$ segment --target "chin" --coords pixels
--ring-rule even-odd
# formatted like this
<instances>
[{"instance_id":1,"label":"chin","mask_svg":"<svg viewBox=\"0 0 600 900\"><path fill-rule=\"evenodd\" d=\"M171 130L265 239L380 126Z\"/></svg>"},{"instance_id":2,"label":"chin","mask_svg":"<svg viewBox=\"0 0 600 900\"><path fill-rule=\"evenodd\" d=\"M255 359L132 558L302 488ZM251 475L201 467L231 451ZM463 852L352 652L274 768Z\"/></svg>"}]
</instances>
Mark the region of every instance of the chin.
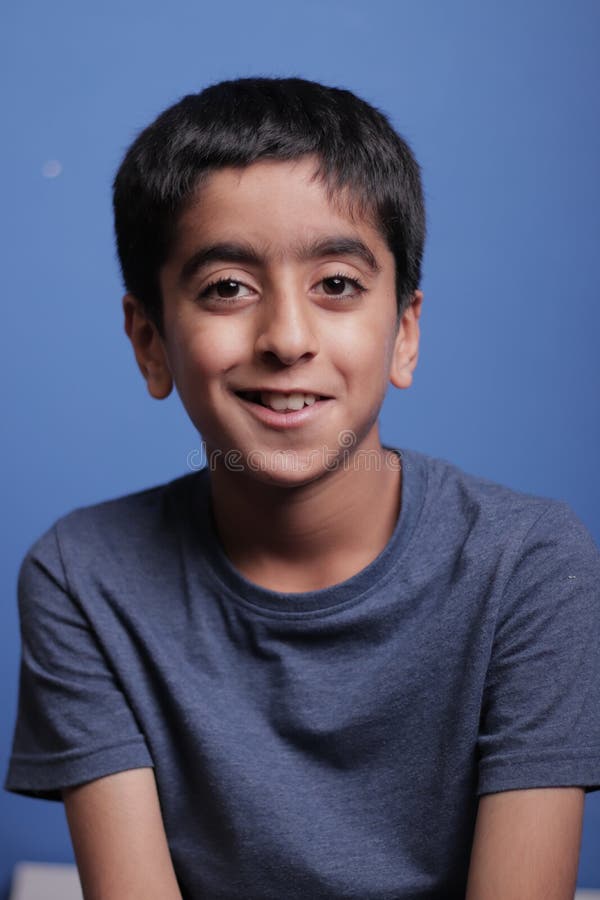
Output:
<instances>
[{"instance_id":1,"label":"chin","mask_svg":"<svg viewBox=\"0 0 600 900\"><path fill-rule=\"evenodd\" d=\"M293 488L307 485L330 475L333 469L327 467L320 458L315 458L314 454L304 454L288 451L269 453L264 461L253 458L251 453L245 462L246 477L264 484L284 488Z\"/></svg>"}]
</instances>

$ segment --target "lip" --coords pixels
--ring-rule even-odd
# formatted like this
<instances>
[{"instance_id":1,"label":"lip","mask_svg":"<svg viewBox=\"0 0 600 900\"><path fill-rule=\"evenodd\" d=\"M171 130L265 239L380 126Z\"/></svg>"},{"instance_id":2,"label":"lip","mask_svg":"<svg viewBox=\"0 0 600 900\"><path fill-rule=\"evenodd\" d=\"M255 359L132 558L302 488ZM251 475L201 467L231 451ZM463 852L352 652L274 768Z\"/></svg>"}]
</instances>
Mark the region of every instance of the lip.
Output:
<instances>
[{"instance_id":1,"label":"lip","mask_svg":"<svg viewBox=\"0 0 600 900\"><path fill-rule=\"evenodd\" d=\"M315 389L303 387L282 388L282 387L254 386L242 388L234 388L234 393L239 394L240 392L247 393L273 393L282 394L288 396L292 394L307 394L326 399L331 399L330 395L326 395L321 391Z\"/></svg>"},{"instance_id":2,"label":"lip","mask_svg":"<svg viewBox=\"0 0 600 900\"><path fill-rule=\"evenodd\" d=\"M255 402L246 399L236 394L237 398L247 411L263 424L278 430L285 430L301 426L309 423L319 416L329 402L331 398L316 400L314 404L306 406L299 410L293 410L286 412L279 412Z\"/></svg>"}]
</instances>

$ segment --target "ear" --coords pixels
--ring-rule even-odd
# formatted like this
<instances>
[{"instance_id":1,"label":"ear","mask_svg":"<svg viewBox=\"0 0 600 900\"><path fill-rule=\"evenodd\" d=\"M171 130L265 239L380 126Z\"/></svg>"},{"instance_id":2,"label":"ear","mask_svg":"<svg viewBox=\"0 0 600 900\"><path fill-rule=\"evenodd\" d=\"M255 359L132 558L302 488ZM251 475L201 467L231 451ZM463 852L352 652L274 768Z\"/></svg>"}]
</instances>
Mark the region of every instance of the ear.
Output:
<instances>
[{"instance_id":1,"label":"ear","mask_svg":"<svg viewBox=\"0 0 600 900\"><path fill-rule=\"evenodd\" d=\"M126 294L123 298L124 322L125 331L133 347L136 359L141 372L146 381L147 387L151 396L157 399L165 399L171 392L173 383L164 342L155 324L148 316L139 300L131 294Z\"/></svg>"},{"instance_id":2,"label":"ear","mask_svg":"<svg viewBox=\"0 0 600 900\"><path fill-rule=\"evenodd\" d=\"M415 291L409 306L405 310L400 321L395 341L389 379L392 384L399 388L408 388L412 384L413 374L418 360L419 340L420 336L419 321L423 299L423 292Z\"/></svg>"}]
</instances>

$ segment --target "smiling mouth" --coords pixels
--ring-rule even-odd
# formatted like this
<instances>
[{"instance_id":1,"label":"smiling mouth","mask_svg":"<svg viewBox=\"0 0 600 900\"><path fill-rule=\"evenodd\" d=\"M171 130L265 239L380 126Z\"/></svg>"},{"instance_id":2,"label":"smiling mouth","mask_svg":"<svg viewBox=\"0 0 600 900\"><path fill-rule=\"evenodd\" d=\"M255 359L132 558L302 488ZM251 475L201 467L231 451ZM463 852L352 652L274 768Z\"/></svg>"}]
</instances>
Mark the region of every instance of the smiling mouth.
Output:
<instances>
[{"instance_id":1,"label":"smiling mouth","mask_svg":"<svg viewBox=\"0 0 600 900\"><path fill-rule=\"evenodd\" d=\"M294 392L287 394L277 392L259 391L236 391L235 394L245 401L257 404L271 409L278 412L289 412L301 410L306 406L313 406L317 401L331 399L322 395L307 393Z\"/></svg>"}]
</instances>

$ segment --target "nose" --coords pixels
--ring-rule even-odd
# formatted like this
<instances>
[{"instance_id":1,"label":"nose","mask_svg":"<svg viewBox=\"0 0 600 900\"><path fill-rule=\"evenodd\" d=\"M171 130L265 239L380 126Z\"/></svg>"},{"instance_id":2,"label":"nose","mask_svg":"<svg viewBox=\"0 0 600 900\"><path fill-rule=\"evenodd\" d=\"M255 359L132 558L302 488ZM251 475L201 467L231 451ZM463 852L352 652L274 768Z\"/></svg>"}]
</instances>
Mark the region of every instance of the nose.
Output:
<instances>
[{"instance_id":1,"label":"nose","mask_svg":"<svg viewBox=\"0 0 600 900\"><path fill-rule=\"evenodd\" d=\"M299 292L288 288L273 293L263 300L262 314L259 318L255 348L257 354L264 358L290 366L303 359L309 360L318 353L319 347L314 318L311 314L310 301Z\"/></svg>"}]
</instances>

